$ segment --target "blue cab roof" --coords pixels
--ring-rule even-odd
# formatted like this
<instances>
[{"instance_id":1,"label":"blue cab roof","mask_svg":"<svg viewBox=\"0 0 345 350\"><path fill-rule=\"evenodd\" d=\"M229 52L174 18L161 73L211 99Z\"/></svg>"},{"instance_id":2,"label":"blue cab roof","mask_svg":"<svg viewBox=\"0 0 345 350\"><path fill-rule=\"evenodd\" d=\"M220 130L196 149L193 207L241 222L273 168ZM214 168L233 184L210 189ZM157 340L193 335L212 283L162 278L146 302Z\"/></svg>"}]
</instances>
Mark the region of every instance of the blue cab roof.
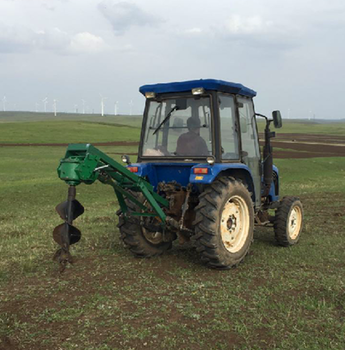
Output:
<instances>
[{"instance_id":1,"label":"blue cab roof","mask_svg":"<svg viewBox=\"0 0 345 350\"><path fill-rule=\"evenodd\" d=\"M256 92L238 83L229 82L221 80L209 79L201 79L199 80L193 80L181 82L161 83L141 86L139 90L144 96L146 92L153 92L157 94L183 92L191 91L192 89L201 87L207 90L212 90L216 91L232 93L250 97L256 97Z\"/></svg>"}]
</instances>

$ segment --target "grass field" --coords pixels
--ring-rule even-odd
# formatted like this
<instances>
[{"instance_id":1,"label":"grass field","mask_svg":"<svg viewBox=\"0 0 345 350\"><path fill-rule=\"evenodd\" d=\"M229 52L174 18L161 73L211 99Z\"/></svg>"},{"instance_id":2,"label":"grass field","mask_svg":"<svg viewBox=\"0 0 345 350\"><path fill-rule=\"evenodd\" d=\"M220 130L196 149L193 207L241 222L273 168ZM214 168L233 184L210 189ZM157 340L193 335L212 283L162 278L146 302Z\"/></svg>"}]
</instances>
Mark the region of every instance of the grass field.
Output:
<instances>
[{"instance_id":1,"label":"grass field","mask_svg":"<svg viewBox=\"0 0 345 350\"><path fill-rule=\"evenodd\" d=\"M34 122L61 121L82 121L99 123L114 124L122 124L128 126L140 127L141 125L142 116L133 116L121 115L117 116L111 115L107 115L103 116L95 114L80 114L64 113L60 113L55 117L53 113L46 113L24 112L26 113L18 112L0 112L0 123L13 123Z\"/></svg>"},{"instance_id":2,"label":"grass field","mask_svg":"<svg viewBox=\"0 0 345 350\"><path fill-rule=\"evenodd\" d=\"M14 127L12 123L39 123L43 122L46 127L46 131L51 130L48 122L57 122L64 121L65 127L71 125L74 129L76 125L81 125L75 122L81 122L84 127L86 123L94 123L106 126L110 124L115 124L115 126L122 125L129 127L141 128L142 116L128 116L124 115L120 116L108 115L103 116L92 114L74 114L64 113L58 114L56 118L52 113L34 113L6 112L0 112L0 123L3 128L8 128L12 131ZM287 133L299 133L318 134L341 135L345 135L345 121L327 123L329 124L322 123L315 120L305 120L301 121L295 120L289 120L283 119L283 129L279 130L280 132ZM258 127L260 132L264 131L265 124L262 118L258 118ZM103 131L107 133L112 133L106 127ZM38 129L34 128L32 130L37 134ZM34 142L38 142L34 137ZM102 131L98 129L98 133Z\"/></svg>"},{"instance_id":3,"label":"grass field","mask_svg":"<svg viewBox=\"0 0 345 350\"><path fill-rule=\"evenodd\" d=\"M116 201L111 189L99 183L90 186L82 185L77 188L78 199L85 207L85 213L74 223L83 233L82 241L73 247L72 253L76 260L61 276L52 258L56 246L52 238L52 229L62 222L53 208L66 198L67 186L57 177L56 168L65 151L65 147L19 147L9 146L0 148L0 350L26 349L67 349L100 350L125 349L345 349L345 158L280 159L275 161L280 170L282 195L290 194L300 196L305 209L305 228L299 244L288 249L276 246L272 229L256 229L250 254L238 268L226 271L209 270L202 265L197 254L192 248L175 245L172 250L158 258L141 260L133 258L120 242L115 224ZM128 125L115 128L101 123L126 125L126 118L122 117L106 122L93 118L65 123L60 120L29 121L28 116L17 117L16 121L1 120L1 143L52 143L117 141L137 141L139 136L138 124L127 117ZM117 159L122 152L135 152L136 146L125 147L103 146L103 150ZM332 125L323 125L318 128L319 133L335 132ZM299 130L301 125L293 124L287 130Z\"/></svg>"}]
</instances>

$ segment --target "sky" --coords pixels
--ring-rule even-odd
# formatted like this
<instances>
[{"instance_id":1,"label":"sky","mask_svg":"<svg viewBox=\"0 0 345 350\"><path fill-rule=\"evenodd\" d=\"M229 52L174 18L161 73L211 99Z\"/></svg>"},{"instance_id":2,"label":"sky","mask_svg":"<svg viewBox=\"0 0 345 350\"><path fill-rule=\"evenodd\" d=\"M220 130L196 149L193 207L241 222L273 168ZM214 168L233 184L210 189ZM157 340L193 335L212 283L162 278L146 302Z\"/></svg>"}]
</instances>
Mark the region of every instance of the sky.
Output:
<instances>
[{"instance_id":1,"label":"sky","mask_svg":"<svg viewBox=\"0 0 345 350\"><path fill-rule=\"evenodd\" d=\"M300 118L333 119L345 118L342 102L345 91L345 44L345 0L291 0L287 1L267 0L160 0L131 0L0 0L0 109L37 111L52 111L55 98L58 112L88 112L101 113L101 95L105 98L105 113L114 115L116 105L118 114L142 114L145 100L138 90L141 85L155 83L213 78L240 83L258 92L255 101L256 112L268 115L274 110L280 110L284 118Z\"/></svg>"}]
</instances>

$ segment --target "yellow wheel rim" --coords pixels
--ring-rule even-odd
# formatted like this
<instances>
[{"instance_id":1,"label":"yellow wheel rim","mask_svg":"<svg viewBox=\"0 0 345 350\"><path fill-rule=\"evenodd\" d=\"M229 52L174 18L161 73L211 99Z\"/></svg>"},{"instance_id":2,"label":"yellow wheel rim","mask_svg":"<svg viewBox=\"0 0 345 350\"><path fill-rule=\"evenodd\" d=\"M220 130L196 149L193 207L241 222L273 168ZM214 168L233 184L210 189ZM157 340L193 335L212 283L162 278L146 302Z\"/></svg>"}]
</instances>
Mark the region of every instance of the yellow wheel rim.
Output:
<instances>
[{"instance_id":1,"label":"yellow wheel rim","mask_svg":"<svg viewBox=\"0 0 345 350\"><path fill-rule=\"evenodd\" d=\"M249 233L249 226L250 222L249 217L249 211L248 207L242 197L236 196L232 196L226 203L223 209L220 221L220 228L222 241L225 247L229 252L234 253L240 251L245 244Z\"/></svg>"},{"instance_id":2,"label":"yellow wheel rim","mask_svg":"<svg viewBox=\"0 0 345 350\"><path fill-rule=\"evenodd\" d=\"M302 212L300 207L298 206L294 206L290 212L287 225L289 226L287 228L289 237L293 240L297 238L300 232L302 221Z\"/></svg>"}]
</instances>

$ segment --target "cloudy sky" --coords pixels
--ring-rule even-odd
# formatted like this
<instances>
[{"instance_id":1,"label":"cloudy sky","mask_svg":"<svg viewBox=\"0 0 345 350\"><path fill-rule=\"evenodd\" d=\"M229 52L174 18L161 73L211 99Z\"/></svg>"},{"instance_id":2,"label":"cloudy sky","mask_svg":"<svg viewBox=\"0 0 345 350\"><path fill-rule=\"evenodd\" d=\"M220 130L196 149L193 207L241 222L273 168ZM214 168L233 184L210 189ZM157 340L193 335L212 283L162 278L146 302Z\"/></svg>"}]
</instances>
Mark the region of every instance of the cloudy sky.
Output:
<instances>
[{"instance_id":1,"label":"cloudy sky","mask_svg":"<svg viewBox=\"0 0 345 350\"><path fill-rule=\"evenodd\" d=\"M272 110L280 109L284 118L345 118L345 113L342 104L345 87L345 0L339 0L211 0L160 0L0 0L0 97L6 96L6 110L43 110L43 98L48 97L47 109L52 110L53 99L58 99L58 110L65 111L82 110L82 98L90 111L100 113L100 93L106 97L106 113L114 113L114 105L117 100L119 113L129 113L131 99L133 102L133 113L141 114L144 101L138 91L140 84L206 78L213 78L242 83L258 92L255 102L257 112L270 114Z\"/></svg>"}]
</instances>

